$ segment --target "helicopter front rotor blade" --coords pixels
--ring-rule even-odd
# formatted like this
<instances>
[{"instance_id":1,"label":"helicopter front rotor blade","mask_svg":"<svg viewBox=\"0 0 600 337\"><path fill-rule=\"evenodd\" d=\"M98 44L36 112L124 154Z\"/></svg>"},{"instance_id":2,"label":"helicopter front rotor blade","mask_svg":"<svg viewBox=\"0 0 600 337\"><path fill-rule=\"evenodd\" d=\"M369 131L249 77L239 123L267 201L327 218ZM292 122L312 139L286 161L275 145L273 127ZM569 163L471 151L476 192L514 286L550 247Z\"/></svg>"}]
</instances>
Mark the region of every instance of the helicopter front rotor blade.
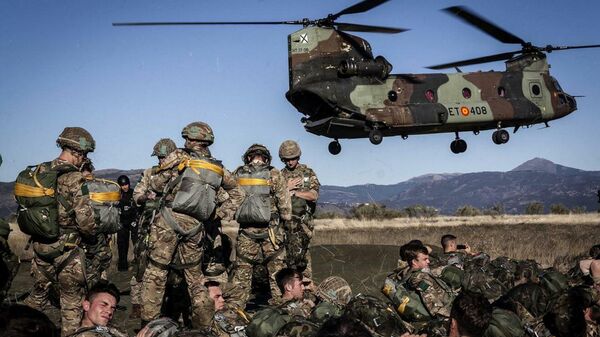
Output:
<instances>
[{"instance_id":1,"label":"helicopter front rotor blade","mask_svg":"<svg viewBox=\"0 0 600 337\"><path fill-rule=\"evenodd\" d=\"M490 21L477 14L466 7L462 6L454 6L443 9L443 10L461 19L467 23L479 29L503 43L526 45L524 40L508 32L502 28L494 24Z\"/></svg>"},{"instance_id":2,"label":"helicopter front rotor blade","mask_svg":"<svg viewBox=\"0 0 600 337\"><path fill-rule=\"evenodd\" d=\"M599 48L600 46L600 45L589 45L569 46L554 46L548 45L548 46L541 48L543 50L547 52L557 51L573 49L577 49L594 48Z\"/></svg>"},{"instance_id":3,"label":"helicopter front rotor blade","mask_svg":"<svg viewBox=\"0 0 600 337\"><path fill-rule=\"evenodd\" d=\"M338 30L350 31L361 32L384 33L390 34L394 34L404 32L408 30L403 28L388 27L378 26L366 25L347 23L342 23L336 22L334 24Z\"/></svg>"},{"instance_id":4,"label":"helicopter front rotor blade","mask_svg":"<svg viewBox=\"0 0 600 337\"><path fill-rule=\"evenodd\" d=\"M332 20L334 20L345 14L353 14L365 12L386 2L390 0L365 0L361 2L346 8L339 12L330 16Z\"/></svg>"},{"instance_id":5,"label":"helicopter front rotor blade","mask_svg":"<svg viewBox=\"0 0 600 337\"><path fill-rule=\"evenodd\" d=\"M514 51L512 52L508 52L492 55L477 58L449 63L432 66L427 67L427 68L435 70L445 69L448 68L472 65L491 62L495 61L506 60L512 58L514 54L521 52L522 51Z\"/></svg>"}]
</instances>

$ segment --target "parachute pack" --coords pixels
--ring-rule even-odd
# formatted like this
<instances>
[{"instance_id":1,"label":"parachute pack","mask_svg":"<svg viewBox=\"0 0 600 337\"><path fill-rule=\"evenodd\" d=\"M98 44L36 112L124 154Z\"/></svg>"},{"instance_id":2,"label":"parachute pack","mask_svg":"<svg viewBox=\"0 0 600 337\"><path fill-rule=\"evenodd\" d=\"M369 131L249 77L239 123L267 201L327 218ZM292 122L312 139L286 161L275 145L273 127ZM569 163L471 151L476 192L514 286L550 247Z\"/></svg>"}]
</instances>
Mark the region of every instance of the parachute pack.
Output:
<instances>
[{"instance_id":1,"label":"parachute pack","mask_svg":"<svg viewBox=\"0 0 600 337\"><path fill-rule=\"evenodd\" d=\"M185 159L180 162L177 169L184 172L169 183L166 187L163 195L167 195L174 191L176 191L172 205L172 211L190 216L202 222L210 219L217 205L216 192L222 182L224 171L223 167L220 162L206 158L199 159ZM181 229L169 211L165 212L165 207L161 211L168 223L172 226L177 233L183 236L192 236L199 228L186 232Z\"/></svg>"},{"instance_id":2,"label":"parachute pack","mask_svg":"<svg viewBox=\"0 0 600 337\"><path fill-rule=\"evenodd\" d=\"M246 193L246 197L236 212L235 217L236 221L241 224L257 224L268 225L271 219L271 208L270 193L271 189L269 181L270 175L270 166L263 166L261 167L251 167L247 170L243 169L237 171L238 183Z\"/></svg>"},{"instance_id":3,"label":"parachute pack","mask_svg":"<svg viewBox=\"0 0 600 337\"><path fill-rule=\"evenodd\" d=\"M431 315L427 309L420 296L417 292L408 289L404 284L404 280L399 280L394 273L385 279L383 288L382 289L382 293L390 300L401 317L405 320L410 322L427 321L431 319Z\"/></svg>"},{"instance_id":4,"label":"parachute pack","mask_svg":"<svg viewBox=\"0 0 600 337\"><path fill-rule=\"evenodd\" d=\"M60 234L58 220L58 206L59 202L70 213L72 209L65 199L57 193L57 179L60 174L75 170L75 168L67 165L58 169L53 169L50 162L45 162L38 165L29 166L18 174L14 188L14 195L19 206L17 212L17 222L21 231L26 234L31 235L33 239L37 241L52 242L57 240Z\"/></svg>"},{"instance_id":5,"label":"parachute pack","mask_svg":"<svg viewBox=\"0 0 600 337\"><path fill-rule=\"evenodd\" d=\"M97 231L99 233L112 234L121 229L120 220L120 211L118 206L120 198L120 186L116 183L112 181L98 178L88 178L85 183L88 190L93 210L94 210L95 222L98 226Z\"/></svg>"},{"instance_id":6,"label":"parachute pack","mask_svg":"<svg viewBox=\"0 0 600 337\"><path fill-rule=\"evenodd\" d=\"M287 314L283 309L276 307L268 307L259 311L254 315L252 320L246 328L246 335L249 337L270 337L275 336L282 327L291 321L293 317Z\"/></svg>"}]
</instances>

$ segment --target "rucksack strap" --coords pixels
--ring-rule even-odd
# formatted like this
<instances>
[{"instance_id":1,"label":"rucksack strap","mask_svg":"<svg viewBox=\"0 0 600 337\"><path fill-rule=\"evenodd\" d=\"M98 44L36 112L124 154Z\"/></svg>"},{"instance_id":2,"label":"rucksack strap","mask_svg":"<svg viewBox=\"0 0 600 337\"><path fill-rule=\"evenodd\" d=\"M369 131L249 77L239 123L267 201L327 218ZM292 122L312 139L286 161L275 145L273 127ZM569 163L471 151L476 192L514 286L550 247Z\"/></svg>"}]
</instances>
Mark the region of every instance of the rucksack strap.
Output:
<instances>
[{"instance_id":1,"label":"rucksack strap","mask_svg":"<svg viewBox=\"0 0 600 337\"><path fill-rule=\"evenodd\" d=\"M204 227L202 223L200 223L189 231L182 229L175 218L171 209L167 207L162 207L160 212L163 217L165 221L175 232L182 241L187 241L202 231Z\"/></svg>"}]
</instances>

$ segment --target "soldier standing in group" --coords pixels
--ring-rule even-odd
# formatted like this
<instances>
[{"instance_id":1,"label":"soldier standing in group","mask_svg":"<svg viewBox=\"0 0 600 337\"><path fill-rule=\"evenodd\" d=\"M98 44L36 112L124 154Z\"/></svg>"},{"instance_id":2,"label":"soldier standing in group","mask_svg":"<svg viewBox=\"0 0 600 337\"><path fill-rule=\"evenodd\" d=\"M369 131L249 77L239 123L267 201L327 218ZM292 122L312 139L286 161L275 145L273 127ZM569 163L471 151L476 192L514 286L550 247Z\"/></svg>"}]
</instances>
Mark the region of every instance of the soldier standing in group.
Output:
<instances>
[{"instance_id":1,"label":"soldier standing in group","mask_svg":"<svg viewBox=\"0 0 600 337\"><path fill-rule=\"evenodd\" d=\"M312 279L312 272L311 259L309 251L309 244L313 234L314 227L313 218L319 193L320 183L314 171L306 165L298 163L302 152L299 146L295 141L289 140L285 140L281 145L279 149L279 157L285 165L281 172L284 178L287 182L287 186L291 196L292 206L292 221L286 223L287 255L288 267L295 268L303 271L303 275L309 279Z\"/></svg>"},{"instance_id":2,"label":"soldier standing in group","mask_svg":"<svg viewBox=\"0 0 600 337\"><path fill-rule=\"evenodd\" d=\"M12 252L8 244L8 237L11 230L8 222L2 218L0 218L0 304L2 304L10 288L12 282L18 271L20 264L19 258Z\"/></svg>"},{"instance_id":3,"label":"soldier standing in group","mask_svg":"<svg viewBox=\"0 0 600 337\"><path fill-rule=\"evenodd\" d=\"M125 175L118 176L117 182L121 188L121 200L119 204L119 207L121 211L121 228L117 234L118 260L118 271L128 271L128 256L130 236L134 246L137 240L137 230L136 226L137 214L137 209L133 200L133 189L131 189L129 178Z\"/></svg>"},{"instance_id":4,"label":"soldier standing in group","mask_svg":"<svg viewBox=\"0 0 600 337\"><path fill-rule=\"evenodd\" d=\"M239 306L243 308L250 297L252 280L253 266L260 264L265 265L268 273L272 299L277 300L281 295L275 277L278 271L285 267L285 250L283 246L284 235L280 221L289 221L291 217L291 205L290 198L285 181L279 171L270 165L272 159L269 150L264 146L257 143L248 148L242 157L244 165L236 169L234 174L238 179L238 183L246 193L246 197L236 213L236 220L240 225L236 246L236 265L232 282L235 286L237 292L236 296L240 301Z\"/></svg>"},{"instance_id":5,"label":"soldier standing in group","mask_svg":"<svg viewBox=\"0 0 600 337\"><path fill-rule=\"evenodd\" d=\"M175 142L168 138L162 138L155 144L151 156L156 156L158 159L158 165L145 169L133 192L133 198L138 208L141 209L137 230L138 239L134 246L134 254L136 257L133 268L134 272L130 282L131 290L131 300L132 308L129 318L133 319L137 319L141 318L141 288L143 275L148 262L147 255L147 243L150 231L150 227L159 209L159 200L162 194L162 190L153 190L153 182L161 165L169 154L177 149Z\"/></svg>"},{"instance_id":6,"label":"soldier standing in group","mask_svg":"<svg viewBox=\"0 0 600 337\"><path fill-rule=\"evenodd\" d=\"M214 306L204 285L205 281L201 268L203 254L204 226L205 221L222 219L231 220L244 195L233 176L223 167L221 163L212 157L208 148L214 141L213 131L207 124L200 122L193 122L182 129L182 136L185 140L185 150L178 149L168 155L151 182L152 190L164 192L160 202L160 211L150 228L149 247L149 263L143 277L142 292L143 303L141 308L142 326L148 321L158 318L163 300L167 276L170 266L177 261L177 267L184 270L184 275L188 285L188 291L192 302L193 326L210 326L214 310ZM221 203L217 203L216 195L223 188L230 197Z\"/></svg>"},{"instance_id":7,"label":"soldier standing in group","mask_svg":"<svg viewBox=\"0 0 600 337\"><path fill-rule=\"evenodd\" d=\"M58 158L49 163L41 164L36 170L37 176L42 176L44 172L48 173L57 172L56 184L58 189L52 192L58 201L58 225L60 230L58 238L53 240L41 237L32 237L34 254L32 265L32 272L35 282L32 292L24 303L39 310L47 304L48 300L46 291L52 282L57 280L60 288L61 318L62 335L65 336L75 331L79 325L81 318L80 306L84 298L86 290L85 263L85 255L81 246L82 242L94 242L96 229L94 213L87 190L84 186L85 178L79 170L85 161L88 153L95 150L95 142L90 133L83 128L75 127L66 127L56 141L62 151ZM19 198L35 197L31 190L17 182L15 186L15 195ZM29 211L20 209L19 214ZM39 187L49 193L48 188Z\"/></svg>"}]
</instances>

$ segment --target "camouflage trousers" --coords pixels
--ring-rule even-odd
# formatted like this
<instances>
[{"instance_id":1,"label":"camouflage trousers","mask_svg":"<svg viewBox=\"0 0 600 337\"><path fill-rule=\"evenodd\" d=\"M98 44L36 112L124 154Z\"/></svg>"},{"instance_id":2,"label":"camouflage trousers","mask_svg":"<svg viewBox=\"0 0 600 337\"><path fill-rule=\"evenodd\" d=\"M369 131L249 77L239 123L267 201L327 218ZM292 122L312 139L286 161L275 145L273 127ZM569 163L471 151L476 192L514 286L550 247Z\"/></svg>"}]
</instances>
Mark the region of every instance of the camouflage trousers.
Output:
<instances>
[{"instance_id":1,"label":"camouflage trousers","mask_svg":"<svg viewBox=\"0 0 600 337\"><path fill-rule=\"evenodd\" d=\"M135 276L133 276L130 281L130 287L131 291L130 292L131 304L134 305L140 305L142 302L141 292L142 288L142 282L138 282Z\"/></svg>"},{"instance_id":2,"label":"camouflage trousers","mask_svg":"<svg viewBox=\"0 0 600 337\"><path fill-rule=\"evenodd\" d=\"M1 278L7 277L5 282L0 289L0 304L2 304L5 298L6 298L12 282L18 271L20 266L20 261L18 257L10 250L6 241L4 238L0 237L0 259L3 261L0 261L3 264L2 273L7 273Z\"/></svg>"},{"instance_id":3,"label":"camouflage trousers","mask_svg":"<svg viewBox=\"0 0 600 337\"><path fill-rule=\"evenodd\" d=\"M82 316L82 309L81 305L86 293L85 255L82 249L78 247L63 253L49 262L41 258L38 254L36 248L46 249L49 245L34 243L34 249L36 252L32 261L31 273L35 281L33 288L29 296L25 299L24 304L36 309L42 311L49 302L49 288L53 282L58 282L60 290L61 320L61 336L66 336L75 332L79 326Z\"/></svg>"},{"instance_id":4,"label":"camouflage trousers","mask_svg":"<svg viewBox=\"0 0 600 337\"><path fill-rule=\"evenodd\" d=\"M98 234L97 236L98 240L96 244L84 246L87 262L86 261L87 284L91 287L101 279L105 279L106 275L105 271L109 268L112 259L111 242L111 237L106 234Z\"/></svg>"},{"instance_id":5,"label":"camouflage trousers","mask_svg":"<svg viewBox=\"0 0 600 337\"><path fill-rule=\"evenodd\" d=\"M275 239L275 246L269 237L267 228L244 228L239 231L236 244L236 259L234 272L232 282L235 286L236 296L240 301L240 307L244 308L250 296L252 288L252 282L253 266L260 264L266 265L271 293L272 299L276 300L281 297L281 293L276 283L275 275L285 267L285 250L283 247L283 233L279 231L274 235Z\"/></svg>"},{"instance_id":6,"label":"camouflage trousers","mask_svg":"<svg viewBox=\"0 0 600 337\"><path fill-rule=\"evenodd\" d=\"M204 284L206 280L201 270L201 262L203 254L202 241L204 235L202 231L184 241L171 227L162 215L158 215L151 227L148 245L150 262L143 275L141 295L142 300L141 307L141 314L142 320L149 321L159 318L167 281L167 276L169 272L169 265L177 259L181 261L185 279L188 285L188 292L192 301L192 308L193 316L192 323L193 327L210 326L214 310L214 304ZM199 224L194 219L181 214L173 213L176 221L182 229L189 230Z\"/></svg>"}]
</instances>

